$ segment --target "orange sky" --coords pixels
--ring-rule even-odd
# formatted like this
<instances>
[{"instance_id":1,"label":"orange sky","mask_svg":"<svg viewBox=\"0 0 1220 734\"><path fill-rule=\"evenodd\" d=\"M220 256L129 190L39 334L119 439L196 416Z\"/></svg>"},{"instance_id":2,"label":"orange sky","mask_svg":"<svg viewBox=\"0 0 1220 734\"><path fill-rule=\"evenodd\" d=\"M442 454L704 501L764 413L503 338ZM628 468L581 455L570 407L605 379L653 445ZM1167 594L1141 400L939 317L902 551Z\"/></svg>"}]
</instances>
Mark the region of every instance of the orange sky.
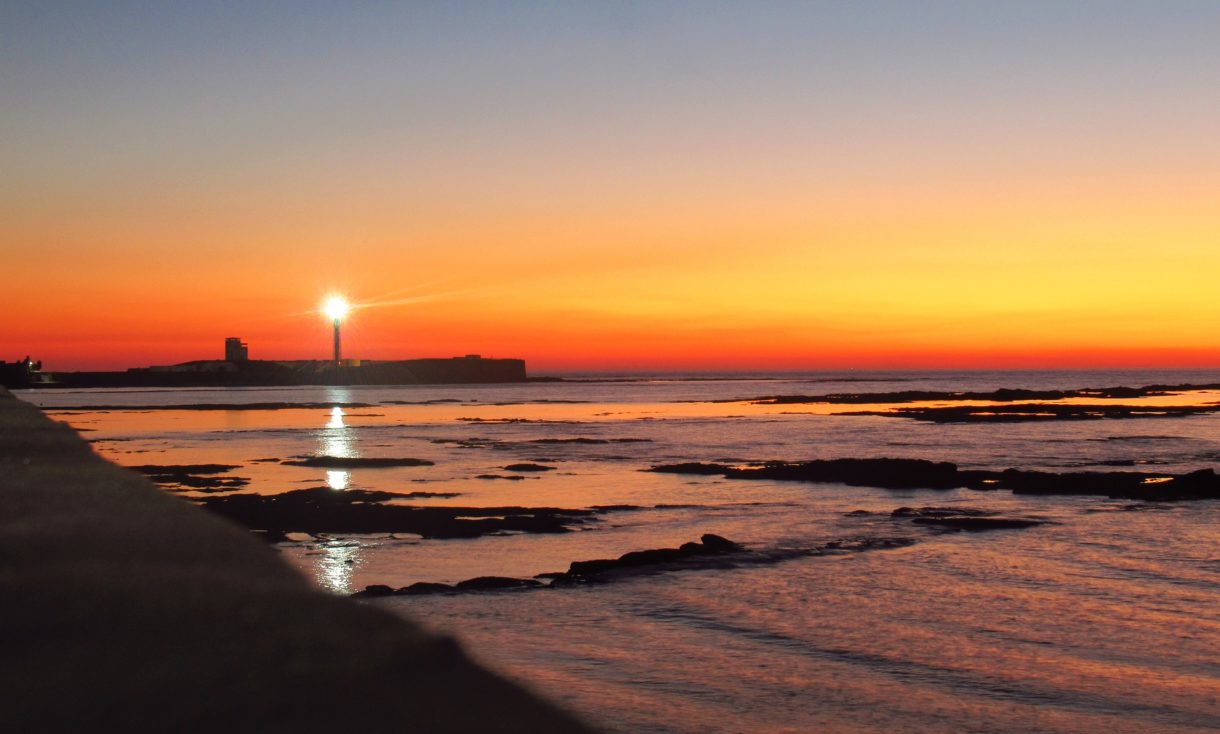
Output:
<instances>
[{"instance_id":1,"label":"orange sky","mask_svg":"<svg viewBox=\"0 0 1220 734\"><path fill-rule=\"evenodd\" d=\"M53 34L45 17L7 17L12 73L3 94L21 103L0 129L6 172L0 193L0 239L5 267L0 358L34 355L53 369L113 368L220 356L224 336L245 337L254 358L322 358L329 350L329 326L312 310L331 291L365 304L345 327L345 354L368 359L478 354L527 358L532 371L596 369L752 369L1157 366L1220 366L1220 163L1217 52L1195 18L1144 17L1134 11L1060 17L940 8L923 27L856 16L845 8L816 5L759 19L712 13L659 15L647 10L545 10L534 6L510 23L438 10L410 20L366 11L340 23L318 11L282 27L250 18L192 18L170 13L150 32L78 24L79 39ZM796 20L821 23L818 39L791 30Z\"/></svg>"}]
</instances>

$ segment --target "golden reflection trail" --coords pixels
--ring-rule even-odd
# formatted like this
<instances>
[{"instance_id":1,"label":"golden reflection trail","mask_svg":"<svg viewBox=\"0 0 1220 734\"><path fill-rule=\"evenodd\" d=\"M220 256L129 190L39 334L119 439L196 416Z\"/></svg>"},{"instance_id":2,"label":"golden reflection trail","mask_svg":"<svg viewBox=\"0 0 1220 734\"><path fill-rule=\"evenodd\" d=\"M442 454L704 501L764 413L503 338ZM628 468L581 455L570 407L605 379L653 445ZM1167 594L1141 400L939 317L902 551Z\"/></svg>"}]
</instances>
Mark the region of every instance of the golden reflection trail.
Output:
<instances>
[{"instance_id":1,"label":"golden reflection trail","mask_svg":"<svg viewBox=\"0 0 1220 734\"><path fill-rule=\"evenodd\" d=\"M335 540L323 540L318 547L321 552L316 565L316 577L320 585L336 593L345 595L352 593L351 582L354 569L360 562L360 546L356 541ZM328 420L319 431L319 455L346 458L359 457L354 430L345 423L344 409L336 406L331 409ZM324 475L327 486L332 490L341 491L348 489L351 484L351 472L347 470L327 470ZM350 402L350 391L345 388L327 388L327 402L340 403Z\"/></svg>"},{"instance_id":2,"label":"golden reflection trail","mask_svg":"<svg viewBox=\"0 0 1220 734\"><path fill-rule=\"evenodd\" d=\"M329 420L319 434L321 446L320 455L344 458L354 458L360 456L355 444L355 435L351 428L345 424L343 409L336 406L331 409ZM346 490L350 486L351 472L347 470L326 470L326 483L332 489L338 491ZM349 391L344 388L332 388L328 391L328 402L349 402Z\"/></svg>"},{"instance_id":3,"label":"golden reflection trail","mask_svg":"<svg viewBox=\"0 0 1220 734\"><path fill-rule=\"evenodd\" d=\"M315 574L320 585L338 594L347 595L353 592L351 585L353 572L360 559L360 547L356 542L329 541L323 545L323 552L317 564Z\"/></svg>"}]
</instances>

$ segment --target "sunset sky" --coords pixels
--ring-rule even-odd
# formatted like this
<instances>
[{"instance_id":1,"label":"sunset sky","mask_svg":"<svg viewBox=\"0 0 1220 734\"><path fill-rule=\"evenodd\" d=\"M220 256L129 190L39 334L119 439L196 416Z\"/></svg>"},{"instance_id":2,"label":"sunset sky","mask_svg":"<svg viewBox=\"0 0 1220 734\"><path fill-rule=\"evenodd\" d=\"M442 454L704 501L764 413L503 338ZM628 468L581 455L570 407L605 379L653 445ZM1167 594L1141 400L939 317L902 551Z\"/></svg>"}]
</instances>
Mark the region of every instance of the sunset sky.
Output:
<instances>
[{"instance_id":1,"label":"sunset sky","mask_svg":"<svg viewBox=\"0 0 1220 734\"><path fill-rule=\"evenodd\" d=\"M1219 366L1220 354L1220 3L1216 2L961 2L286 3L6 2L0 8L0 237L3 271L0 360L32 355L51 369L113 368L220 357L226 335L246 338L253 358L326 358L329 327L314 310L331 291L363 304L345 328L345 352L356 358L413 358L474 353L527 359L532 372L589 369L773 369L957 367Z\"/></svg>"}]
</instances>

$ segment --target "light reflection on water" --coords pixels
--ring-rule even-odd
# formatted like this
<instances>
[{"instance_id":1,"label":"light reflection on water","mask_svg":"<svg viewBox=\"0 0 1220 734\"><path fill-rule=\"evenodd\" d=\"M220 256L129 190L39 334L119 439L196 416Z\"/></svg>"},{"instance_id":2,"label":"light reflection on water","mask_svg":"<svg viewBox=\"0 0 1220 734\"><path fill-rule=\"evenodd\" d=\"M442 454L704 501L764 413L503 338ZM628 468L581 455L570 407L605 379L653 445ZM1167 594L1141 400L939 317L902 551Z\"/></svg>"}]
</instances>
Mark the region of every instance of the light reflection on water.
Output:
<instances>
[{"instance_id":1,"label":"light reflection on water","mask_svg":"<svg viewBox=\"0 0 1220 734\"><path fill-rule=\"evenodd\" d=\"M322 545L320 551L315 551L317 560L315 578L319 585L338 594L346 595L356 590L352 586L353 571L361 564L361 549L358 544L344 541L332 541Z\"/></svg>"},{"instance_id":2,"label":"light reflection on water","mask_svg":"<svg viewBox=\"0 0 1220 734\"><path fill-rule=\"evenodd\" d=\"M354 431L345 424L343 408L336 406L331 409L329 420L319 435L321 447L319 455L343 458L354 458L360 455L357 449ZM332 489L338 491L346 490L351 484L351 472L347 470L326 470L326 483ZM327 397L328 402L350 402L350 391L346 388L328 388Z\"/></svg>"},{"instance_id":3,"label":"light reflection on water","mask_svg":"<svg viewBox=\"0 0 1220 734\"><path fill-rule=\"evenodd\" d=\"M340 540L323 543L317 556L315 579L320 586L340 595L350 594L356 590L352 584L354 572L361 564L361 548L358 543ZM345 422L345 413L343 408L336 406L331 408L328 421L319 432L320 449L317 455L344 458L355 458L360 456L356 443L355 431ZM352 471L343 469L326 469L325 474L327 486L332 490L345 491L351 484ZM343 387L327 388L326 401L337 403L351 402L350 390Z\"/></svg>"},{"instance_id":4,"label":"light reflection on water","mask_svg":"<svg viewBox=\"0 0 1220 734\"><path fill-rule=\"evenodd\" d=\"M327 484L331 489L340 491L348 489L350 478L350 472L345 470L327 470L326 475Z\"/></svg>"}]
</instances>

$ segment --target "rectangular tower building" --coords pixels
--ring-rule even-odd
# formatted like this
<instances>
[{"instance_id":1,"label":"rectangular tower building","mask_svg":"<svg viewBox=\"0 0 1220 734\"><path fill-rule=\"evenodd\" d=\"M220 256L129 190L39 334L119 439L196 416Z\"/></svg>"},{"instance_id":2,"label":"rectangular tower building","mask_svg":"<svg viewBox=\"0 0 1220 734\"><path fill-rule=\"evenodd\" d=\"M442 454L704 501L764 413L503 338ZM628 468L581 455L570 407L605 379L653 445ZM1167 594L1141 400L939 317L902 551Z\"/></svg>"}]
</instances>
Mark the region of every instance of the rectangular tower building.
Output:
<instances>
[{"instance_id":1,"label":"rectangular tower building","mask_svg":"<svg viewBox=\"0 0 1220 734\"><path fill-rule=\"evenodd\" d=\"M225 339L225 360L229 362L244 362L248 361L248 345L238 337L230 337Z\"/></svg>"}]
</instances>

